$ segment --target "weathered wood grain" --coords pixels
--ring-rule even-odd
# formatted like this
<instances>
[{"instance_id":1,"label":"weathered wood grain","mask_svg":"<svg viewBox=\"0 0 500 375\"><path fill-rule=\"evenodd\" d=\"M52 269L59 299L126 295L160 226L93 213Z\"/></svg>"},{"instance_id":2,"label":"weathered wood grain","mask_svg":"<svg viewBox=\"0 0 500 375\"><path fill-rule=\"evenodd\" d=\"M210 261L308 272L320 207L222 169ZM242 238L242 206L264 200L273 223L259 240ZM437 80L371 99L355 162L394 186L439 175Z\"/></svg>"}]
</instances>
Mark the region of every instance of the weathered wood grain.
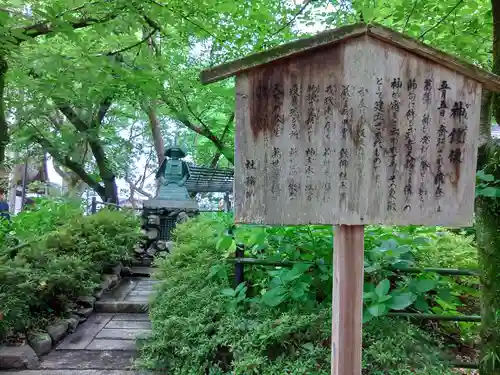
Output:
<instances>
[{"instance_id":1,"label":"weathered wood grain","mask_svg":"<svg viewBox=\"0 0 500 375\"><path fill-rule=\"evenodd\" d=\"M237 76L235 167L235 221L241 223L288 224L378 224L469 225L472 220L481 90L481 84L436 63L368 36L362 36L340 44L249 70ZM447 86L442 117L440 85L444 82Z\"/></svg>"},{"instance_id":2,"label":"weathered wood grain","mask_svg":"<svg viewBox=\"0 0 500 375\"><path fill-rule=\"evenodd\" d=\"M481 82L484 88L496 92L500 91L500 77L460 58L453 56L413 38L378 24L358 23L337 28L319 33L311 37L297 40L271 49L250 55L237 60L203 70L200 75L200 79L203 84L212 83L257 67L291 57L295 57L305 53L314 53L316 49L333 46L338 43L346 43L349 39L367 35L380 40L397 48L407 50L419 56L435 62L439 65L444 66L467 77Z\"/></svg>"},{"instance_id":3,"label":"weathered wood grain","mask_svg":"<svg viewBox=\"0 0 500 375\"><path fill-rule=\"evenodd\" d=\"M355 375L361 375L362 351L362 327L364 255L364 226L353 226L341 225L335 228L334 241L334 267L332 311L331 374L336 375L350 374Z\"/></svg>"}]
</instances>

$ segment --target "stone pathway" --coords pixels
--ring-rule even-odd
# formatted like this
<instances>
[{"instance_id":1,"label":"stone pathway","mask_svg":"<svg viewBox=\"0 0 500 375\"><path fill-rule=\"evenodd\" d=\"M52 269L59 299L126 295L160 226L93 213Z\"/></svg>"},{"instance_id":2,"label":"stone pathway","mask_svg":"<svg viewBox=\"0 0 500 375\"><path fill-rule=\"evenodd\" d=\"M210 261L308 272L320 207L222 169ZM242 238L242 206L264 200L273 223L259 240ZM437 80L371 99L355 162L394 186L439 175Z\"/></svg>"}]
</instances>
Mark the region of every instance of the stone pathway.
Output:
<instances>
[{"instance_id":1,"label":"stone pathway","mask_svg":"<svg viewBox=\"0 0 500 375\"><path fill-rule=\"evenodd\" d=\"M74 333L68 336L49 354L41 358L40 368L35 370L11 371L2 371L0 374L7 375L141 375L143 374L132 370L132 363L136 356L136 339L147 336L151 329L151 325L147 312L148 302L153 293L153 287L156 281L145 278L123 278L118 286L104 296L96 303L95 312L88 318L86 322L80 325Z\"/></svg>"}]
</instances>

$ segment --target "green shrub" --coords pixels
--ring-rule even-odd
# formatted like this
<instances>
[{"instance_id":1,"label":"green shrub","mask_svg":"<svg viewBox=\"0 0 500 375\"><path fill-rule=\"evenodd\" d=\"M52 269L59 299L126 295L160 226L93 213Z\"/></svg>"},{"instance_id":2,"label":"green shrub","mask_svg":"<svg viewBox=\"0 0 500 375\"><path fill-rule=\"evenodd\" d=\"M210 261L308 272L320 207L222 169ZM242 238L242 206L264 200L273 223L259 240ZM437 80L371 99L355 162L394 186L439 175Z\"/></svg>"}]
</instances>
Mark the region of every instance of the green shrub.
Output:
<instances>
[{"instance_id":1,"label":"green shrub","mask_svg":"<svg viewBox=\"0 0 500 375\"><path fill-rule=\"evenodd\" d=\"M92 216L84 216L79 207L72 202L41 200L34 209L14 217L8 235L10 245L17 242L22 245L11 247L4 245L0 251L0 340L13 333L35 329L44 324L54 316L65 313L66 309L77 296L92 293L100 280L101 273L119 261L130 259L135 245L140 237L138 220L132 213L103 210Z\"/></svg>"},{"instance_id":2,"label":"green shrub","mask_svg":"<svg viewBox=\"0 0 500 375\"><path fill-rule=\"evenodd\" d=\"M221 232L226 228L224 220L202 216L177 227L175 234L176 246L172 255L157 262L159 269L155 276L160 280L157 297L149 309L153 327L152 337L143 343L138 366L175 375L196 375L200 374L225 375L275 374L316 375L330 374L330 357L331 303L329 299L305 298L309 303L299 298L274 306L264 303L260 297L263 284L267 287L269 281L261 282L268 275L258 267L246 266L246 274L253 284L249 288L243 284L234 289L230 288L233 279L234 267L223 261L224 252L217 250ZM451 374L451 372L432 364L439 356L439 341L425 332L403 321L393 320L374 320L365 325L364 336L365 348L363 357L366 374L388 374L392 375L419 374ZM305 254L313 254L313 248L308 244L311 228L297 228L298 243L309 247L301 249ZM264 247L251 246L249 251L260 254ZM266 238L266 242L279 242L279 238ZM322 239L315 241L316 247L323 247ZM253 234L239 234L249 239ZM418 344L419 353L413 353ZM293 252L291 248L281 250ZM327 230L318 227L319 232ZM300 276L293 281L300 282ZM386 370L391 366L397 369Z\"/></svg>"},{"instance_id":3,"label":"green shrub","mask_svg":"<svg viewBox=\"0 0 500 375\"><path fill-rule=\"evenodd\" d=\"M11 217L11 221L10 230L15 233L15 238L21 241L37 240L52 231L83 215L83 212L79 202L59 199L36 198L34 206L27 207L27 209Z\"/></svg>"},{"instance_id":4,"label":"green shrub","mask_svg":"<svg viewBox=\"0 0 500 375\"><path fill-rule=\"evenodd\" d=\"M128 260L131 256L131 251L140 238L140 226L137 218L131 213L124 211L113 211L104 209L93 215L87 216L77 216L67 224L52 232L46 238L46 247L58 254L78 254L79 258L93 265L96 271L100 272L122 260Z\"/></svg>"}]
</instances>

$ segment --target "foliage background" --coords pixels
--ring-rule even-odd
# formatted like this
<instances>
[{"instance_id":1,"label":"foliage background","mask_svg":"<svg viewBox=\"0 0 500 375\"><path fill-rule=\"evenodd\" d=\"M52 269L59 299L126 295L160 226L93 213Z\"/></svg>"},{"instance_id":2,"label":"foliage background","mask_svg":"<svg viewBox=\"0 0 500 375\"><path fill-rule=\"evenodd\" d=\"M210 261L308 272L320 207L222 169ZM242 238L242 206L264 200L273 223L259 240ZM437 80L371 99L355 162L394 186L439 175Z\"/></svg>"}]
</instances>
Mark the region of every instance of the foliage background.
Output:
<instances>
[{"instance_id":1,"label":"foliage background","mask_svg":"<svg viewBox=\"0 0 500 375\"><path fill-rule=\"evenodd\" d=\"M224 234L231 217L206 215L176 228L176 246L172 255L157 262L160 283L157 296L150 310L153 327L153 337L142 345L139 366L167 371L172 374L286 374L330 374L331 290L331 261L332 235L328 228L317 227L289 228L257 228L243 227L235 232L237 241L246 243L246 256L305 261L311 261L314 266L286 268L245 266L245 278L250 283L231 288L234 278L234 267L225 257L232 256L231 245ZM437 267L443 250L453 248L457 254L472 254L474 250L469 238L450 233L443 229L372 227L367 230L366 238L367 254L365 268L377 268L366 274L366 284L377 286L378 293L375 301L365 293L365 308L376 312L364 326L364 371L368 374L453 374L439 363L445 350L445 335L456 332L458 327L453 324L440 326L436 332L400 319L382 317L391 306L390 299L380 300L413 283L414 296L407 301L399 298L405 309L416 310L441 309L444 314L454 314L462 303L452 295L463 293L461 281L433 279L426 274L400 278L382 268L405 260L419 266L431 264ZM474 340L477 335L474 325L461 327L470 335L464 335L457 340ZM439 303L439 293L452 300L444 309ZM388 243L397 242L397 247L387 248ZM385 290L385 279L391 282Z\"/></svg>"},{"instance_id":2,"label":"foliage background","mask_svg":"<svg viewBox=\"0 0 500 375\"><path fill-rule=\"evenodd\" d=\"M17 334L24 335L30 331L42 328L55 317L64 315L78 296L91 294L99 284L102 272L122 261L126 261L130 259L134 247L140 237L138 220L135 216L126 212L102 210L91 216L84 216L78 203L65 201L39 199L35 208L13 217L12 222L2 221L0 231L4 239L0 248L0 340L10 340Z\"/></svg>"}]
</instances>

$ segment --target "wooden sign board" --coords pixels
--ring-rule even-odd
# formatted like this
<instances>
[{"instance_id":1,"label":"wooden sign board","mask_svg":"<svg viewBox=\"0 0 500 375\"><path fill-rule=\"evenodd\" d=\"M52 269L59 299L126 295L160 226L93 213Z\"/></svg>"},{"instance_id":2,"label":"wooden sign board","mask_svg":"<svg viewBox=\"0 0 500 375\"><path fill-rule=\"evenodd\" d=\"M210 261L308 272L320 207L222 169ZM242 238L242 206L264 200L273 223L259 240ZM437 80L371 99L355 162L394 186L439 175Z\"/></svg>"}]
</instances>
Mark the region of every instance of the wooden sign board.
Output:
<instances>
[{"instance_id":1,"label":"wooden sign board","mask_svg":"<svg viewBox=\"0 0 500 375\"><path fill-rule=\"evenodd\" d=\"M202 80L205 84L236 74L235 221L240 223L283 224L337 224L334 240L334 268L332 312L331 375L361 374L364 224L380 224L469 225L472 221L482 87L500 92L499 78L388 29L371 25L353 25L328 32L202 72Z\"/></svg>"},{"instance_id":2,"label":"wooden sign board","mask_svg":"<svg viewBox=\"0 0 500 375\"><path fill-rule=\"evenodd\" d=\"M235 221L242 223L287 224L379 224L469 225L472 220L481 90L481 83L423 58L368 36L363 36L340 44L256 68L237 75L236 83Z\"/></svg>"}]
</instances>

